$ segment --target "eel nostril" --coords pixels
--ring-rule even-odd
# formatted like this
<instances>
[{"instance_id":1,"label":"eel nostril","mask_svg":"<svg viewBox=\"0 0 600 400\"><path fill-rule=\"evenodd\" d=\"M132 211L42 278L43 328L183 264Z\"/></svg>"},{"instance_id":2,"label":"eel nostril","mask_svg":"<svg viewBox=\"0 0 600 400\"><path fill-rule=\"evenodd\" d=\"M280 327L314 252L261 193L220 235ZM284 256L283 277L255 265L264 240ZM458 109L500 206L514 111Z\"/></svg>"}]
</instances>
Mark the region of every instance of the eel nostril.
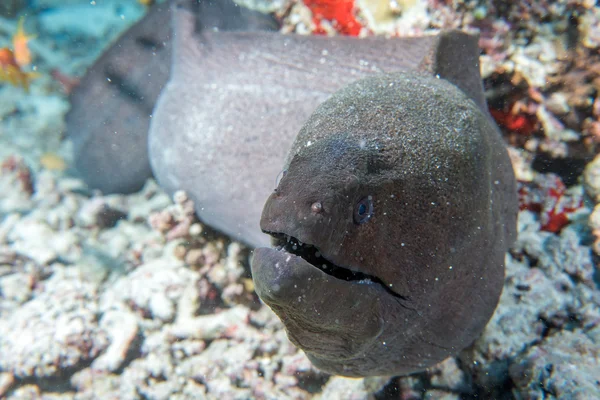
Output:
<instances>
[{"instance_id":1,"label":"eel nostril","mask_svg":"<svg viewBox=\"0 0 600 400\"><path fill-rule=\"evenodd\" d=\"M316 202L311 205L311 211L316 214L320 213L323 211L323 207L321 202Z\"/></svg>"}]
</instances>

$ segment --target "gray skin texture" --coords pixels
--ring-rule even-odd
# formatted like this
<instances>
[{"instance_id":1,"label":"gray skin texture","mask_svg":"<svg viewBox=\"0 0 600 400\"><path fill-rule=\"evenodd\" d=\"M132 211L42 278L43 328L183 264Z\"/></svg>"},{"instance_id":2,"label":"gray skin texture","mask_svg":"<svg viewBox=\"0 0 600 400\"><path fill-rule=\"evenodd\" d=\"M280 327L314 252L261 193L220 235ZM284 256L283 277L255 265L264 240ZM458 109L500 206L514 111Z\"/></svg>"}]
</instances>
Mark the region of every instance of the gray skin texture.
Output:
<instances>
[{"instance_id":1,"label":"gray skin texture","mask_svg":"<svg viewBox=\"0 0 600 400\"><path fill-rule=\"evenodd\" d=\"M288 235L302 242L293 249L289 244L280 249L256 248L251 262L257 294L282 319L290 340L304 351L315 366L327 372L348 376L403 375L423 370L466 348L481 332L494 311L503 286L505 252L515 239L517 206L515 181L509 158L498 129L476 103L450 82L425 74L406 72L367 77L344 88L318 107L299 132L285 164L285 174L265 204L260 228L276 236ZM354 222L358 203L370 196L373 207L372 216L361 224ZM339 278L331 265L364 274L349 280ZM317 250L322 258L303 258L298 255L314 255ZM316 267L326 260L331 263L326 270ZM285 244L285 239L274 242Z\"/></svg>"},{"instance_id":2,"label":"gray skin texture","mask_svg":"<svg viewBox=\"0 0 600 400\"><path fill-rule=\"evenodd\" d=\"M147 140L150 117L155 103L169 76L171 52L169 23L170 19L169 7L163 4L155 6L143 19L134 25L115 42L95 63L87 72L70 96L71 108L66 119L68 136L73 144L73 156L76 169L88 186L106 193L129 193L139 190L152 174L148 157Z\"/></svg>"},{"instance_id":3,"label":"gray skin texture","mask_svg":"<svg viewBox=\"0 0 600 400\"><path fill-rule=\"evenodd\" d=\"M199 27L194 15L178 8L174 13L173 63L171 76L155 107L149 135L149 156L154 174L160 185L170 193L183 188L194 201L197 214L203 222L252 247L269 246L270 238L261 232L259 224L264 202L276 185L276 178L282 170L286 156L299 130L317 106L342 87L358 79L378 73L416 69L438 74L471 91L479 103L484 103L477 63L469 52L460 52L461 47L476 48L476 38L458 32L413 38L359 38L286 35L273 32L219 31ZM463 61L460 68L442 68L453 55L469 55Z\"/></svg>"}]
</instances>

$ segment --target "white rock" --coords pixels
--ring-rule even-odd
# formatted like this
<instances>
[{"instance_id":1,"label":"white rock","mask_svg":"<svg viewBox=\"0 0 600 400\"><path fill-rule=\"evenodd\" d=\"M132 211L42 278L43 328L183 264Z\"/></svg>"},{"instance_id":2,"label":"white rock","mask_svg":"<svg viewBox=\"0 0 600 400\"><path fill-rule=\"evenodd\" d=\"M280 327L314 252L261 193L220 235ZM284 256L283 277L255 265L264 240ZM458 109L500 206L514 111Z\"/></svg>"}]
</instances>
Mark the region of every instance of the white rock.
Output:
<instances>
[{"instance_id":1,"label":"white rock","mask_svg":"<svg viewBox=\"0 0 600 400\"><path fill-rule=\"evenodd\" d=\"M112 310L105 313L100 322L100 327L106 331L110 340L110 344L106 351L92 363L92 368L99 370L115 371L122 365L131 346L138 333L138 326L135 315L132 312Z\"/></svg>"}]
</instances>

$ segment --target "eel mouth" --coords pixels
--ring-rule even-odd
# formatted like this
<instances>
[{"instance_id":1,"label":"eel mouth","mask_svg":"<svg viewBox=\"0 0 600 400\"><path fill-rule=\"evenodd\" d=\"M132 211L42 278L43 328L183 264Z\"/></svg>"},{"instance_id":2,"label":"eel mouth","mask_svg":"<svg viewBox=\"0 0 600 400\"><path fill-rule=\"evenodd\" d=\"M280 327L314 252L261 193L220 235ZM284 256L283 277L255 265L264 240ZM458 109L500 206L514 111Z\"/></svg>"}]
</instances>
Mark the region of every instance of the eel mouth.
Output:
<instances>
[{"instance_id":1,"label":"eel mouth","mask_svg":"<svg viewBox=\"0 0 600 400\"><path fill-rule=\"evenodd\" d=\"M326 259L318 248L312 244L304 243L292 236L283 233L263 231L272 237L272 244L275 249L279 251L283 251L294 255L300 257L312 266L333 277L344 281L371 282L379 285L390 294L403 300L407 300L408 297L399 294L390 289L380 278L344 267L335 264Z\"/></svg>"}]
</instances>

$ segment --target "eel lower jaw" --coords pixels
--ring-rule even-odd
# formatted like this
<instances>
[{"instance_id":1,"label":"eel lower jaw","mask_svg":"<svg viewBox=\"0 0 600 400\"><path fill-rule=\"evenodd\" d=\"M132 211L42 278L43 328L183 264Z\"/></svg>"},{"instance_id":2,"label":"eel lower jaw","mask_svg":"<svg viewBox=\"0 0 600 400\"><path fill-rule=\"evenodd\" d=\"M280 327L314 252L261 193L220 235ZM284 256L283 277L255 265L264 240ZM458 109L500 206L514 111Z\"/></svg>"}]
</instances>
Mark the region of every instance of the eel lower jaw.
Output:
<instances>
[{"instance_id":1,"label":"eel lower jaw","mask_svg":"<svg viewBox=\"0 0 600 400\"><path fill-rule=\"evenodd\" d=\"M399 309L397 301L383 290L381 286L369 281L349 281L337 278L308 262L302 257L287 251L287 240L284 236L286 243L280 249L263 247L255 248L252 255L250 265L256 292L262 301L274 311L284 324L289 338L297 346L304 350L315 365L320 366L323 360L333 361L335 365L344 365L346 361L362 357L374 343L381 343L378 339L390 325L386 324L386 316L390 311ZM323 363L322 368L328 370L327 366ZM336 369L328 369L333 372L338 373Z\"/></svg>"}]
</instances>

